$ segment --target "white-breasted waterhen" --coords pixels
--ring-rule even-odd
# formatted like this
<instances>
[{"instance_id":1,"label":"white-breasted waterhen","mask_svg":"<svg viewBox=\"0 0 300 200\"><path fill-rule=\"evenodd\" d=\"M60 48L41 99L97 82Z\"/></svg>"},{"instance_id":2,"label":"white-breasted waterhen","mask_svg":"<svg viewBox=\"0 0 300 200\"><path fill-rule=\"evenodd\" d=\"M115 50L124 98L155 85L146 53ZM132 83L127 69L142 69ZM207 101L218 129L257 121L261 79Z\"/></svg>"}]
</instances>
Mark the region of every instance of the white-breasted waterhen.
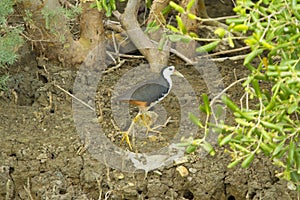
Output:
<instances>
[{"instance_id":1,"label":"white-breasted waterhen","mask_svg":"<svg viewBox=\"0 0 300 200\"><path fill-rule=\"evenodd\" d=\"M166 97L169 93L172 87L172 82L171 75L176 75L180 77L185 77L181 73L176 70L174 66L167 66L162 69L158 77L155 79L147 81L133 88L128 90L122 95L116 98L120 101L126 101L133 105L137 106L139 108L139 112L132 122L130 126L126 132L122 132L123 136L121 143L124 139L132 150L132 147L128 136L135 122L142 118L144 124L147 128L147 132L152 130L149 125L145 122L145 118L144 113L148 111L152 107Z\"/></svg>"}]
</instances>

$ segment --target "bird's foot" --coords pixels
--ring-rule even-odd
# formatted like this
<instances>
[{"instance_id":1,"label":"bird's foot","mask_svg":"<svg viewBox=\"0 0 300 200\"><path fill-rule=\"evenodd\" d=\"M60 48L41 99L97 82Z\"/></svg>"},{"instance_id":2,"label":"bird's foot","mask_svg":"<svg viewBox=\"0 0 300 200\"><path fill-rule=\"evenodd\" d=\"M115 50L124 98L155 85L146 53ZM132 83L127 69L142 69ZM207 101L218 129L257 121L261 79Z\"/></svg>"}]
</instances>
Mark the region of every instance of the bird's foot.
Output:
<instances>
[{"instance_id":1,"label":"bird's foot","mask_svg":"<svg viewBox=\"0 0 300 200\"><path fill-rule=\"evenodd\" d=\"M129 138L129 132L127 131L123 131L125 132L119 132L124 135L123 136L121 140L120 144L122 144L124 140L125 140L128 145L130 149L131 150L132 150L132 146Z\"/></svg>"},{"instance_id":2,"label":"bird's foot","mask_svg":"<svg viewBox=\"0 0 300 200\"><path fill-rule=\"evenodd\" d=\"M147 132L146 133L148 134L150 132L156 133L160 135L162 134L161 131L155 130L157 129L166 127L169 122L170 122L171 118L172 117L169 117L164 124L155 126L156 127L151 128L150 126L146 126L147 128Z\"/></svg>"},{"instance_id":3,"label":"bird's foot","mask_svg":"<svg viewBox=\"0 0 300 200\"><path fill-rule=\"evenodd\" d=\"M133 130L135 122L136 124L140 119L142 114L137 114L139 115L135 116L131 123L131 124L127 131L120 132L122 135L123 133L123 136L121 140L120 144L122 144L124 140L125 140L128 145L131 151L133 149L130 141L129 135ZM134 139L134 134L132 134L132 137L133 143L134 145L135 137Z\"/></svg>"}]
</instances>

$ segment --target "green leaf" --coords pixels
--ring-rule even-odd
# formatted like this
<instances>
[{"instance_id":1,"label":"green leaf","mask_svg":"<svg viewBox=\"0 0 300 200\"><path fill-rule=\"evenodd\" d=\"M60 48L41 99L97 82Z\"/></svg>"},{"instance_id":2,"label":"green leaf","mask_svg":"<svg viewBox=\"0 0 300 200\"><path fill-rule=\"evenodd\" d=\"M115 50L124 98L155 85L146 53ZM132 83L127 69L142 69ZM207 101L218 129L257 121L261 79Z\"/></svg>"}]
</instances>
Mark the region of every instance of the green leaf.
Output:
<instances>
[{"instance_id":1,"label":"green leaf","mask_svg":"<svg viewBox=\"0 0 300 200\"><path fill-rule=\"evenodd\" d=\"M230 47L233 48L235 47L233 46L235 46L232 38L230 34L228 36L228 42Z\"/></svg>"},{"instance_id":2,"label":"green leaf","mask_svg":"<svg viewBox=\"0 0 300 200\"><path fill-rule=\"evenodd\" d=\"M169 40L172 42L183 42L187 43L191 41L193 39L188 36L182 35L173 34L175 35L168 35Z\"/></svg>"},{"instance_id":3,"label":"green leaf","mask_svg":"<svg viewBox=\"0 0 300 200\"><path fill-rule=\"evenodd\" d=\"M282 132L283 127L281 126L283 125L276 124L269 122L261 120L262 121L260 121L263 126L267 128L277 130L277 131Z\"/></svg>"},{"instance_id":4,"label":"green leaf","mask_svg":"<svg viewBox=\"0 0 300 200\"><path fill-rule=\"evenodd\" d=\"M299 182L300 178L300 174L299 174L295 171L291 172L290 171L291 180L296 183Z\"/></svg>"},{"instance_id":5,"label":"green leaf","mask_svg":"<svg viewBox=\"0 0 300 200\"><path fill-rule=\"evenodd\" d=\"M297 168L297 173L300 174L300 149L299 148L297 149L296 150L294 155Z\"/></svg>"},{"instance_id":6,"label":"green leaf","mask_svg":"<svg viewBox=\"0 0 300 200\"><path fill-rule=\"evenodd\" d=\"M250 150L249 150L241 145L236 143L233 143L233 146L237 149L248 154L250 153Z\"/></svg>"},{"instance_id":7,"label":"green leaf","mask_svg":"<svg viewBox=\"0 0 300 200\"><path fill-rule=\"evenodd\" d=\"M265 129L261 129L263 130L260 130L262 135L266 142L267 141L271 141L272 137L271 138L271 133L267 132Z\"/></svg>"},{"instance_id":8,"label":"green leaf","mask_svg":"<svg viewBox=\"0 0 300 200\"><path fill-rule=\"evenodd\" d=\"M240 161L240 159L238 159L232 162L228 165L227 164L227 168L232 168L236 166Z\"/></svg>"},{"instance_id":9,"label":"green leaf","mask_svg":"<svg viewBox=\"0 0 300 200\"><path fill-rule=\"evenodd\" d=\"M195 152L195 151L197 147L195 145L191 145L186 148L186 153L190 153Z\"/></svg>"},{"instance_id":10,"label":"green leaf","mask_svg":"<svg viewBox=\"0 0 300 200\"><path fill-rule=\"evenodd\" d=\"M272 148L268 145L262 142L260 144L260 148L267 154L271 154L271 153L273 150L273 148Z\"/></svg>"},{"instance_id":11,"label":"green leaf","mask_svg":"<svg viewBox=\"0 0 300 200\"><path fill-rule=\"evenodd\" d=\"M235 118L235 121L239 124L243 126L250 127L254 126L252 125L254 124L246 121L246 120L239 118Z\"/></svg>"},{"instance_id":12,"label":"green leaf","mask_svg":"<svg viewBox=\"0 0 300 200\"><path fill-rule=\"evenodd\" d=\"M289 106L287 112L289 113L287 114L292 114L293 113L299 108L298 103L299 102L294 102L293 104Z\"/></svg>"},{"instance_id":13,"label":"green leaf","mask_svg":"<svg viewBox=\"0 0 300 200\"><path fill-rule=\"evenodd\" d=\"M186 34L187 32L185 25L182 20L180 16L176 15L176 19L178 26L179 29L181 33Z\"/></svg>"},{"instance_id":14,"label":"green leaf","mask_svg":"<svg viewBox=\"0 0 300 200\"><path fill-rule=\"evenodd\" d=\"M160 39L158 45L158 50L162 51L167 41L167 36L166 38L165 34L163 34Z\"/></svg>"},{"instance_id":15,"label":"green leaf","mask_svg":"<svg viewBox=\"0 0 300 200\"><path fill-rule=\"evenodd\" d=\"M189 113L189 119L196 125L202 128L203 128L203 126L201 122L193 113Z\"/></svg>"},{"instance_id":16,"label":"green leaf","mask_svg":"<svg viewBox=\"0 0 300 200\"><path fill-rule=\"evenodd\" d=\"M242 168L246 168L249 167L249 166L253 160L254 158L254 154L252 151L245 159L242 163L241 166Z\"/></svg>"},{"instance_id":17,"label":"green leaf","mask_svg":"<svg viewBox=\"0 0 300 200\"><path fill-rule=\"evenodd\" d=\"M218 28L214 31L214 35L215 33L219 38L223 38L225 36L226 32L227 31L223 28Z\"/></svg>"},{"instance_id":18,"label":"green leaf","mask_svg":"<svg viewBox=\"0 0 300 200\"><path fill-rule=\"evenodd\" d=\"M204 110L207 115L209 115L211 112L210 104L209 100L209 96L208 98L207 94L203 93L205 94L202 94L202 98L204 105Z\"/></svg>"},{"instance_id":19,"label":"green leaf","mask_svg":"<svg viewBox=\"0 0 300 200\"><path fill-rule=\"evenodd\" d=\"M169 25L166 25L167 28L171 30L171 31L175 33L179 33L180 32L178 28L177 30L177 28L173 26L168 24Z\"/></svg>"},{"instance_id":20,"label":"green leaf","mask_svg":"<svg viewBox=\"0 0 300 200\"><path fill-rule=\"evenodd\" d=\"M242 18L232 18L226 19L226 24L240 24L246 22L244 21L248 19L244 18L240 17Z\"/></svg>"},{"instance_id":21,"label":"green leaf","mask_svg":"<svg viewBox=\"0 0 300 200\"><path fill-rule=\"evenodd\" d=\"M184 13L185 12L184 8L172 1L170 1L169 5L173 8L180 13Z\"/></svg>"},{"instance_id":22,"label":"green leaf","mask_svg":"<svg viewBox=\"0 0 300 200\"><path fill-rule=\"evenodd\" d=\"M246 31L250 28L246 25L242 24L237 24L239 25L235 25L233 28L234 31L239 31L237 32Z\"/></svg>"},{"instance_id":23,"label":"green leaf","mask_svg":"<svg viewBox=\"0 0 300 200\"><path fill-rule=\"evenodd\" d=\"M264 45L262 46L270 50L274 49L274 46L270 44L264 40L262 42L261 40L261 44Z\"/></svg>"},{"instance_id":24,"label":"green leaf","mask_svg":"<svg viewBox=\"0 0 300 200\"><path fill-rule=\"evenodd\" d=\"M260 98L261 100L262 94L261 93L259 84L257 79L253 79L252 81L252 85L258 98Z\"/></svg>"},{"instance_id":25,"label":"green leaf","mask_svg":"<svg viewBox=\"0 0 300 200\"><path fill-rule=\"evenodd\" d=\"M228 143L228 141L229 143L232 138L233 134L233 133L230 134L221 139L221 141L219 143L220 146L222 146Z\"/></svg>"},{"instance_id":26,"label":"green leaf","mask_svg":"<svg viewBox=\"0 0 300 200\"><path fill-rule=\"evenodd\" d=\"M193 20L197 20L196 19L200 20L200 18L195 15L191 13L188 13L188 17Z\"/></svg>"},{"instance_id":27,"label":"green leaf","mask_svg":"<svg viewBox=\"0 0 300 200\"><path fill-rule=\"evenodd\" d=\"M215 49L220 42L219 40L217 41L215 41L205 45L197 48L196 51L200 53L209 52Z\"/></svg>"},{"instance_id":28,"label":"green leaf","mask_svg":"<svg viewBox=\"0 0 300 200\"><path fill-rule=\"evenodd\" d=\"M160 26L155 22L157 21L153 21L149 23L146 28L145 33L152 33L157 31L158 29L159 31Z\"/></svg>"},{"instance_id":29,"label":"green leaf","mask_svg":"<svg viewBox=\"0 0 300 200\"><path fill-rule=\"evenodd\" d=\"M194 5L195 1L196 0L189 0L188 4L187 5L187 11L189 12L193 5Z\"/></svg>"},{"instance_id":30,"label":"green leaf","mask_svg":"<svg viewBox=\"0 0 300 200\"><path fill-rule=\"evenodd\" d=\"M243 65L246 65L250 63L254 58L263 53L263 49L256 49L254 50L246 56L244 61Z\"/></svg>"},{"instance_id":31,"label":"green leaf","mask_svg":"<svg viewBox=\"0 0 300 200\"><path fill-rule=\"evenodd\" d=\"M274 150L272 154L273 157L280 153L280 151L282 151L285 141L284 139L283 141L278 144Z\"/></svg>"},{"instance_id":32,"label":"green leaf","mask_svg":"<svg viewBox=\"0 0 300 200\"><path fill-rule=\"evenodd\" d=\"M296 146L294 141L292 139L290 142L288 156L287 160L287 164L291 167L293 165L294 161L295 150L296 150L295 148Z\"/></svg>"},{"instance_id":33,"label":"green leaf","mask_svg":"<svg viewBox=\"0 0 300 200\"><path fill-rule=\"evenodd\" d=\"M226 105L228 107L233 111L236 112L240 112L240 110L236 104L231 101L227 96L223 95L221 98L222 100Z\"/></svg>"},{"instance_id":34,"label":"green leaf","mask_svg":"<svg viewBox=\"0 0 300 200\"><path fill-rule=\"evenodd\" d=\"M214 156L216 152L215 151L213 147L212 148L211 144L205 141L201 144L199 145L212 156Z\"/></svg>"},{"instance_id":35,"label":"green leaf","mask_svg":"<svg viewBox=\"0 0 300 200\"><path fill-rule=\"evenodd\" d=\"M197 34L191 31L188 33L190 37L195 38L199 37L198 36Z\"/></svg>"}]
</instances>

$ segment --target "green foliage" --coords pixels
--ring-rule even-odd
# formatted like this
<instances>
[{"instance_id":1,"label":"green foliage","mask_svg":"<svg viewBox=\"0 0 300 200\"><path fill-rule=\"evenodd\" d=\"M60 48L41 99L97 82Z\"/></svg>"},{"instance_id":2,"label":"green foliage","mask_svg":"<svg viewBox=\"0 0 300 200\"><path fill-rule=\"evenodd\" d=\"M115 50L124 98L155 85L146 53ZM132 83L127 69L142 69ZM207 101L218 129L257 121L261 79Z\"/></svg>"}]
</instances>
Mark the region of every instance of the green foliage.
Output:
<instances>
[{"instance_id":1,"label":"green foliage","mask_svg":"<svg viewBox=\"0 0 300 200\"><path fill-rule=\"evenodd\" d=\"M209 43L196 49L197 52L201 53L205 52L209 52L215 49L222 40L228 40L231 45L229 46L233 46L233 42L231 40L230 35L228 31L222 28L217 29L215 33L218 37L219 38L213 39L200 39L195 32L188 32L182 19L181 16L184 15L193 20L203 21L204 20L190 12L190 10L194 4L195 2L194 0L190 0L187 5L186 9L176 3L172 1L170 1L169 6L176 10L179 14L176 15L176 17L177 27L169 24L165 27L171 31L171 32L168 36L168 37L171 42L179 42L177 41L186 42L190 42L191 40L206 41L213 41ZM225 34L228 35L228 38L224 38Z\"/></svg>"},{"instance_id":2,"label":"green foliage","mask_svg":"<svg viewBox=\"0 0 300 200\"><path fill-rule=\"evenodd\" d=\"M82 10L80 5L67 9L62 7L58 7L57 9L51 9L47 7L47 6L42 9L42 14L45 21L45 28L47 29L53 34L58 37L61 42L63 42L66 40L65 35L61 33L62 21L63 19L68 21L70 23L73 21L75 21L77 16L81 14ZM24 18L25 21L30 24L32 21L31 16L33 15L28 11L26 11L26 15ZM61 17L63 16L64 18Z\"/></svg>"},{"instance_id":3,"label":"green foliage","mask_svg":"<svg viewBox=\"0 0 300 200\"><path fill-rule=\"evenodd\" d=\"M95 4L91 6L96 7L97 7L99 11L104 10L106 14L107 17L110 17L112 15L112 11L116 10L116 1L114 0L95 0ZM147 5L151 4L151 2L147 1ZM120 2L124 2L126 0L119 0Z\"/></svg>"},{"instance_id":4,"label":"green foliage","mask_svg":"<svg viewBox=\"0 0 300 200\"><path fill-rule=\"evenodd\" d=\"M18 29L11 29L7 27L4 27L5 33L4 35L0 36L0 66L3 67L7 64L10 65L14 63L16 61L17 57L16 51L19 46L20 45L21 45L23 41L21 37L19 35L20 30Z\"/></svg>"},{"instance_id":5,"label":"green foliage","mask_svg":"<svg viewBox=\"0 0 300 200\"><path fill-rule=\"evenodd\" d=\"M244 42L250 46L252 51L247 55L244 61L244 65L251 70L251 74L243 85L245 89L245 94L250 97L249 101L258 102L254 108L244 108L240 106L239 110L230 109L234 111L236 123L238 123L234 126L224 125L224 129L223 135L234 133L232 138L228 143L236 156L233 156L234 161L245 156L245 161L255 153L261 152L270 157L274 164L284 168L284 170L281 176L286 179L300 185L300 128L300 124L299 120L300 108L299 104L300 100L300 34L298 8L294 3L296 1L259 1L256 3L249 1L237 1L237 6L235 10L242 19L248 19L240 23L231 23L231 27L245 27L245 32L249 29L252 33ZM250 151L237 154L238 149L237 144L245 148ZM257 68L250 62L256 58L260 58L260 63ZM270 89L261 86L264 82ZM228 105L227 100L223 101Z\"/></svg>"},{"instance_id":6,"label":"green foliage","mask_svg":"<svg viewBox=\"0 0 300 200\"><path fill-rule=\"evenodd\" d=\"M300 9L299 4L294 0L281 1L279 0L272 1L262 0L256 2L241 0L237 0L237 5L234 11L240 16L235 19L228 19L229 27L227 31L234 32L246 33L245 43L251 48L251 52L245 57L244 64L251 72L247 79L243 84L245 93L239 104L237 104L227 97L223 95L222 100L232 112L235 118L235 124L226 124L225 122L217 124L208 124L207 126L220 133L218 141L219 145L228 147L226 151L232 156L232 161L227 167L233 167L240 163L242 167L248 167L253 160L256 154L263 153L272 161L274 165L281 167L283 170L276 175L289 181L291 189L300 189L300 86L300 30L299 23L300 17L299 13ZM214 113L210 113L205 109L200 110L208 116L215 116ZM196 120L191 119L202 128L204 126ZM220 36L225 33L221 30L217 31ZM260 64L253 64L254 58ZM206 102L202 108L206 107Z\"/></svg>"},{"instance_id":7,"label":"green foliage","mask_svg":"<svg viewBox=\"0 0 300 200\"><path fill-rule=\"evenodd\" d=\"M8 75L4 75L0 77L0 91L4 91L7 90L7 81L9 80L9 76Z\"/></svg>"},{"instance_id":8,"label":"green foliage","mask_svg":"<svg viewBox=\"0 0 300 200\"><path fill-rule=\"evenodd\" d=\"M13 27L8 25L7 20L8 16L13 13L13 9L14 1L12 0L3 0L1 1L0 2L0 68L3 68L14 63L17 59L17 54L16 52L19 46L22 45L23 41L21 37L20 36L20 32L23 31L19 28ZM6 89L6 83L8 79L8 75L5 75L0 77L0 91Z\"/></svg>"},{"instance_id":9,"label":"green foliage","mask_svg":"<svg viewBox=\"0 0 300 200\"><path fill-rule=\"evenodd\" d=\"M14 1L10 0L2 0L0 3L0 24L2 25L6 24L7 20L7 16L12 13L13 13L13 9Z\"/></svg>"}]
</instances>

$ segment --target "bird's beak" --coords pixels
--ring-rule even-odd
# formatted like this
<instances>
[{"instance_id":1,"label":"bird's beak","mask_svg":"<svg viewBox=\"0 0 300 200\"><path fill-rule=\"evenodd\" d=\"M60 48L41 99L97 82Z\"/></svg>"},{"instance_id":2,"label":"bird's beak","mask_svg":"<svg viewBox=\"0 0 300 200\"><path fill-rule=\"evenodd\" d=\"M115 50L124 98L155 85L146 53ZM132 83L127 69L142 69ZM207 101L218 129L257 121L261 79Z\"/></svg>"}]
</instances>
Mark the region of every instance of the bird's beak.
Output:
<instances>
[{"instance_id":1,"label":"bird's beak","mask_svg":"<svg viewBox=\"0 0 300 200\"><path fill-rule=\"evenodd\" d=\"M175 75L183 78L184 77L179 71L175 70L173 74Z\"/></svg>"}]
</instances>

